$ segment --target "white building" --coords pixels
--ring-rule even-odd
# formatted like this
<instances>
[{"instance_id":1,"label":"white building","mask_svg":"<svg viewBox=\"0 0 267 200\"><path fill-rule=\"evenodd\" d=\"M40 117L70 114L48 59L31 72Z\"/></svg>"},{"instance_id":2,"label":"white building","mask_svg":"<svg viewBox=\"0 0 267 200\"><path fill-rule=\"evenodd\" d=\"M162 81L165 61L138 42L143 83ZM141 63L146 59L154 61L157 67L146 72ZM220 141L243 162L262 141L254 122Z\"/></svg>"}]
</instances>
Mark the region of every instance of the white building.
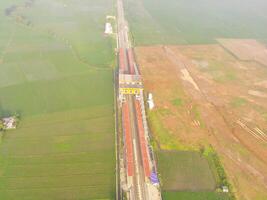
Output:
<instances>
[{"instance_id":1,"label":"white building","mask_svg":"<svg viewBox=\"0 0 267 200\"><path fill-rule=\"evenodd\" d=\"M153 100L153 96L152 93L149 93L148 96L148 100Z\"/></svg>"},{"instance_id":2,"label":"white building","mask_svg":"<svg viewBox=\"0 0 267 200\"><path fill-rule=\"evenodd\" d=\"M226 186L222 186L222 190L224 193L228 193L229 191L228 187Z\"/></svg>"},{"instance_id":3,"label":"white building","mask_svg":"<svg viewBox=\"0 0 267 200\"><path fill-rule=\"evenodd\" d=\"M113 29L111 23L108 23L108 21L105 25L105 34L112 34L113 33Z\"/></svg>"},{"instance_id":4,"label":"white building","mask_svg":"<svg viewBox=\"0 0 267 200\"><path fill-rule=\"evenodd\" d=\"M148 103L149 109L152 110L155 106L153 100L149 100L147 101Z\"/></svg>"},{"instance_id":5,"label":"white building","mask_svg":"<svg viewBox=\"0 0 267 200\"><path fill-rule=\"evenodd\" d=\"M153 99L153 97L152 93L149 93L148 96L148 100L147 101L149 109L152 110L155 106Z\"/></svg>"},{"instance_id":6,"label":"white building","mask_svg":"<svg viewBox=\"0 0 267 200\"><path fill-rule=\"evenodd\" d=\"M6 117L8 118L4 118L2 119L4 127L6 130L11 129L15 129L16 127L16 121L15 117Z\"/></svg>"}]
</instances>

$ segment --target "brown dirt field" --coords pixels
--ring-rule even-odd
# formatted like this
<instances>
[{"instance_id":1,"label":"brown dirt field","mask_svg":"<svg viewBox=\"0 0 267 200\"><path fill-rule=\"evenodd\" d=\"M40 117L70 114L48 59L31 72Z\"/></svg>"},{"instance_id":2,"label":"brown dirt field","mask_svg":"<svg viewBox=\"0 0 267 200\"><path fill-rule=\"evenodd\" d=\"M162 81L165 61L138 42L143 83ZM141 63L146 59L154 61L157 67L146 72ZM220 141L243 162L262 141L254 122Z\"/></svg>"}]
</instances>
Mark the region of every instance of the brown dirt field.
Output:
<instances>
[{"instance_id":1,"label":"brown dirt field","mask_svg":"<svg viewBox=\"0 0 267 200\"><path fill-rule=\"evenodd\" d=\"M253 39L218 39L217 41L225 48L233 54L239 59L245 61L255 61L263 65L267 66L267 50L266 46Z\"/></svg>"},{"instance_id":2,"label":"brown dirt field","mask_svg":"<svg viewBox=\"0 0 267 200\"><path fill-rule=\"evenodd\" d=\"M267 68L256 63L250 62L242 62L234 57L219 45L200 45L196 46L163 46L141 47L136 48L137 59L140 66L146 91L152 92L154 96L155 109L149 113L157 113L158 122L171 133L173 140L178 140L181 144L196 148L204 144L212 144L220 154L230 180L234 186L237 195L240 200L246 199L257 200L262 200L267 199L267 99L265 96L267 93L266 83L267 77ZM161 148L166 148L165 140L157 141ZM157 140L157 133L153 133Z\"/></svg>"}]
</instances>

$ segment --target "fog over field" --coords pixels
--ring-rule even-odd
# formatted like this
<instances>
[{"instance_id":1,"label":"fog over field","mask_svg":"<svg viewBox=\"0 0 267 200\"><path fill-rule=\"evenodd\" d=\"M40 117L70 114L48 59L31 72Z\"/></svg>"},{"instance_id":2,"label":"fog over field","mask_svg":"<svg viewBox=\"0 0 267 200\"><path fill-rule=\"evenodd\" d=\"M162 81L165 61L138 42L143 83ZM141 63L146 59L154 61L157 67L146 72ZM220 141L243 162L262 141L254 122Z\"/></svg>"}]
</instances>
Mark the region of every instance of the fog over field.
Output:
<instances>
[{"instance_id":1,"label":"fog over field","mask_svg":"<svg viewBox=\"0 0 267 200\"><path fill-rule=\"evenodd\" d=\"M0 0L0 118L17 115L19 119L19 124L16 130L9 130L1 132L0 147L0 200L18 199L23 200L62 199L115 199L115 159L114 140L113 85L113 69L115 61L114 47L116 42L112 37L105 37L103 31L106 15L113 13L113 1L107 0L94 1L72 0Z\"/></svg>"},{"instance_id":2,"label":"fog over field","mask_svg":"<svg viewBox=\"0 0 267 200\"><path fill-rule=\"evenodd\" d=\"M0 200L137 200L139 195L146 197L146 187L151 187L159 199L166 200L267 200L267 0L0 0ZM9 119L16 120L15 126L7 129ZM109 34L104 30L108 27L112 29ZM134 190L141 192L133 195Z\"/></svg>"},{"instance_id":3,"label":"fog over field","mask_svg":"<svg viewBox=\"0 0 267 200\"><path fill-rule=\"evenodd\" d=\"M140 0L136 1L132 0L126 0L127 4L126 9L134 39L137 45L162 44L194 44L213 43L216 38L224 37L231 38L254 38L266 41L267 39L267 13L266 15L267 2L263 0L226 0L222 1L216 0L171 0L167 1L159 0Z\"/></svg>"}]
</instances>

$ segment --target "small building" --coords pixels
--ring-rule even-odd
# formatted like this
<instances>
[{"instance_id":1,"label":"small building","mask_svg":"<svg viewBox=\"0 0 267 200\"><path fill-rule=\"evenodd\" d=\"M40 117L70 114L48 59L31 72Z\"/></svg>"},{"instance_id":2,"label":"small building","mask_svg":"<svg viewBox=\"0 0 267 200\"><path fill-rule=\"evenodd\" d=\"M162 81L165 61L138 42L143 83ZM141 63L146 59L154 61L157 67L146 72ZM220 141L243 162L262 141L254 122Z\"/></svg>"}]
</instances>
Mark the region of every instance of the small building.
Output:
<instances>
[{"instance_id":1,"label":"small building","mask_svg":"<svg viewBox=\"0 0 267 200\"><path fill-rule=\"evenodd\" d=\"M3 118L2 120L4 128L4 129L8 130L11 129L15 129L16 127L16 118L14 117L5 117L7 118Z\"/></svg>"},{"instance_id":2,"label":"small building","mask_svg":"<svg viewBox=\"0 0 267 200\"><path fill-rule=\"evenodd\" d=\"M152 110L155 106L153 99L153 97L152 93L149 93L148 96L148 100L147 101L149 109Z\"/></svg>"},{"instance_id":3,"label":"small building","mask_svg":"<svg viewBox=\"0 0 267 200\"><path fill-rule=\"evenodd\" d=\"M222 186L222 190L224 193L228 193L229 192L229 188L226 186Z\"/></svg>"},{"instance_id":4,"label":"small building","mask_svg":"<svg viewBox=\"0 0 267 200\"><path fill-rule=\"evenodd\" d=\"M153 100L148 100L147 103L148 101L148 106L151 111L155 106Z\"/></svg>"},{"instance_id":5,"label":"small building","mask_svg":"<svg viewBox=\"0 0 267 200\"><path fill-rule=\"evenodd\" d=\"M113 33L113 29L111 23L108 23L108 21L105 25L105 34L112 34Z\"/></svg>"},{"instance_id":6,"label":"small building","mask_svg":"<svg viewBox=\"0 0 267 200\"><path fill-rule=\"evenodd\" d=\"M150 176L150 180L153 185L159 185L159 180L156 172L152 172Z\"/></svg>"},{"instance_id":7,"label":"small building","mask_svg":"<svg viewBox=\"0 0 267 200\"><path fill-rule=\"evenodd\" d=\"M153 100L153 96L152 93L149 93L148 96L148 100Z\"/></svg>"}]
</instances>

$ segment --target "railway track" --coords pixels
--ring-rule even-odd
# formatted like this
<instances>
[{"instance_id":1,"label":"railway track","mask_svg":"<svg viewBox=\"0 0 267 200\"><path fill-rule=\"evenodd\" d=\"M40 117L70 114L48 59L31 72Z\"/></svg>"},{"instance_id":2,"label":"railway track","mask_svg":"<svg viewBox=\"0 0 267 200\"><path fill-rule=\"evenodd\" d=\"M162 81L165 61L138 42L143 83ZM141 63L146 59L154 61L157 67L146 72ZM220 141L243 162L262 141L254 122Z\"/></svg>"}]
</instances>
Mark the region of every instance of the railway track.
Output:
<instances>
[{"instance_id":1,"label":"railway track","mask_svg":"<svg viewBox=\"0 0 267 200\"><path fill-rule=\"evenodd\" d=\"M140 149L140 145L136 112L135 101L135 97L130 95L126 95L125 101L123 107L122 114L124 122L124 126L125 148L127 174L128 178L128 183L130 188L129 197L132 200L146 200L147 196L145 186L145 179L143 171L142 154ZM127 26L126 22L124 18L124 14L122 0L118 0L118 31L119 57L120 73L125 74L135 74L134 65L134 59L132 50L129 43L128 37Z\"/></svg>"},{"instance_id":2,"label":"railway track","mask_svg":"<svg viewBox=\"0 0 267 200\"><path fill-rule=\"evenodd\" d=\"M151 197L150 191L148 186L152 186L150 180L151 169L152 167L150 163L148 146L145 134L143 120L144 118L140 101L143 101L143 98L138 99L136 95L130 94L124 94L124 100L121 104L122 116L123 142L123 158L126 175L125 173L128 191L127 190L128 199L133 200L161 200L160 193ZM128 26L124 17L123 0L117 0L117 6L118 40L118 50L119 76L127 76L131 78L140 77L140 73L136 65L132 47L128 37Z\"/></svg>"}]
</instances>

